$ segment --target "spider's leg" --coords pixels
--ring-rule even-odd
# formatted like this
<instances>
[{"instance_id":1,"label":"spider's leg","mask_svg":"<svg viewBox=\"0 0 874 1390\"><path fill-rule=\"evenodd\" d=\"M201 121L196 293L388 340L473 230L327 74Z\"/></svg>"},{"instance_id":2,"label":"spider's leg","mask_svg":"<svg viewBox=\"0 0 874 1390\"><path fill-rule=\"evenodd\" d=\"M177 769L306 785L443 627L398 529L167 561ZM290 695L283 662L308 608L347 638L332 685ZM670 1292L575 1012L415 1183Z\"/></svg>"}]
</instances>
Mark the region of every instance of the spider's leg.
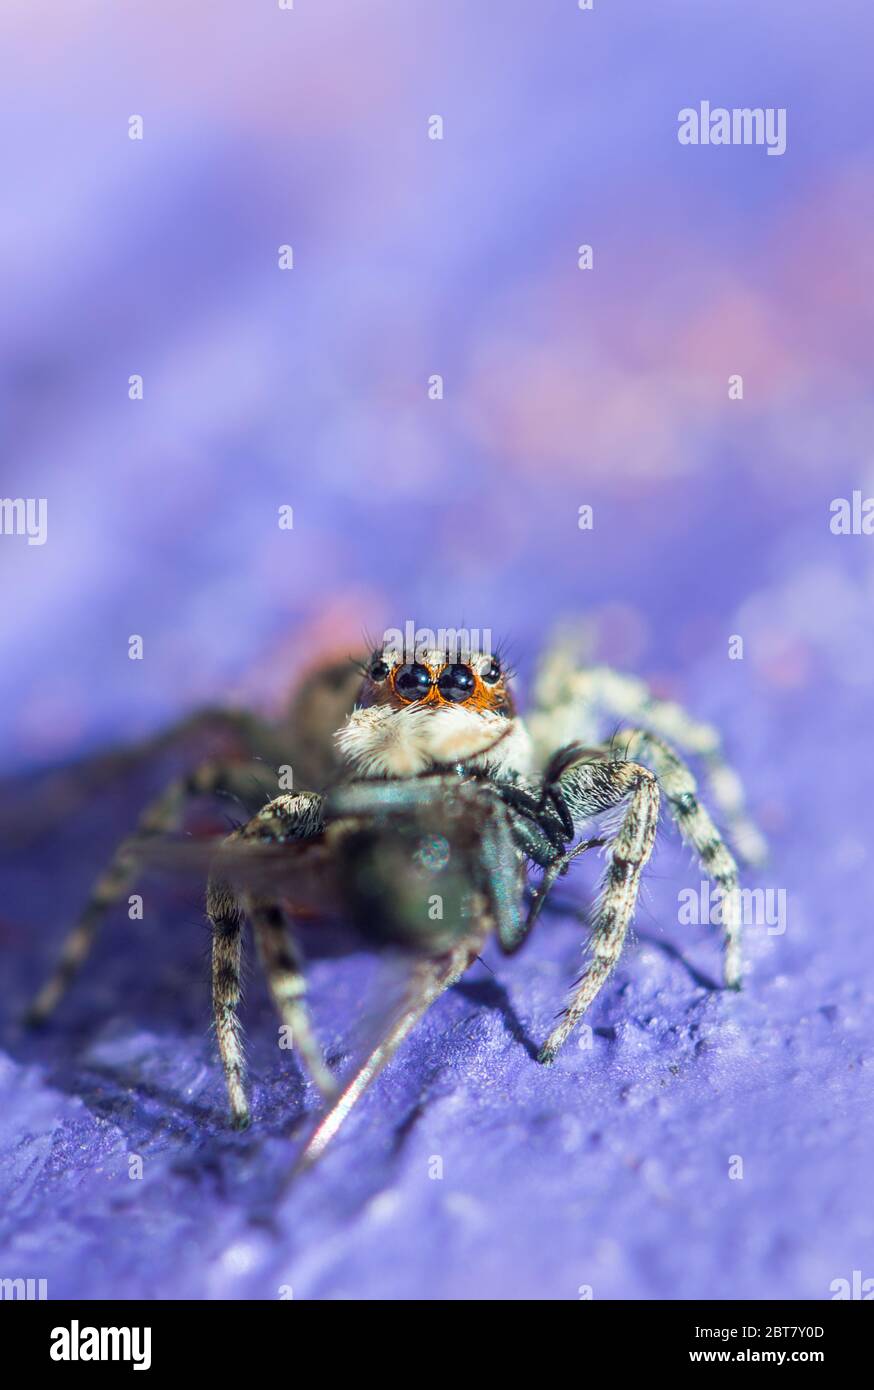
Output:
<instances>
[{"instance_id":1,"label":"spider's leg","mask_svg":"<svg viewBox=\"0 0 874 1390\"><path fill-rule=\"evenodd\" d=\"M287 930L284 915L277 905L261 899L246 897L246 912L252 924L258 951L275 1008L282 1021L291 1031L291 1039L312 1079L326 1100L332 1099L337 1093L337 1083L325 1063L322 1051L315 1036L305 1000L306 989L302 958L293 937Z\"/></svg>"},{"instance_id":2,"label":"spider's leg","mask_svg":"<svg viewBox=\"0 0 874 1390\"><path fill-rule=\"evenodd\" d=\"M532 732L542 747L548 740L551 745L590 735L593 716L597 711L645 727L687 753L700 758L706 770L712 800L742 859L752 865L762 864L767 856L766 840L747 812L741 779L725 759L718 731L711 725L693 719L679 704L654 697L644 681L602 666L580 668L573 663L570 647L566 644L549 653L537 689L538 711L531 719Z\"/></svg>"},{"instance_id":3,"label":"spider's leg","mask_svg":"<svg viewBox=\"0 0 874 1390\"><path fill-rule=\"evenodd\" d=\"M248 1123L249 1112L243 1084L244 1062L237 1011L240 994L241 931L244 913L250 917L271 993L281 1017L292 1029L293 1039L318 1086L333 1094L335 1088L313 1034L303 996L304 982L299 960L286 938L280 910L253 894L241 898L231 887L222 869L220 849L215 873L211 875L207 893L207 913L213 928L213 1001L215 1028L225 1075L232 1118L238 1128ZM224 840L222 850L244 846L302 842L318 834L322 828L322 798L314 793L285 794L268 803L258 814Z\"/></svg>"},{"instance_id":4,"label":"spider's leg","mask_svg":"<svg viewBox=\"0 0 874 1390\"><path fill-rule=\"evenodd\" d=\"M532 891L532 898L522 937L527 937L540 915L542 909L559 877L566 873L571 862L583 853L590 849L603 846L607 841L603 838L594 838L579 842L565 854L546 867L539 883Z\"/></svg>"},{"instance_id":5,"label":"spider's leg","mask_svg":"<svg viewBox=\"0 0 874 1390\"><path fill-rule=\"evenodd\" d=\"M183 765L196 766L204 762L228 764L248 762L261 755L280 762L285 745L269 725L242 711L206 708L196 711L170 727L134 744L118 746L56 770L43 779L37 795L37 810L0 827L4 836L14 843L26 843L52 829L85 799L96 797L113 784L133 775L147 763L175 750L183 755ZM186 748L192 751L184 758Z\"/></svg>"},{"instance_id":6,"label":"spider's leg","mask_svg":"<svg viewBox=\"0 0 874 1390\"><path fill-rule=\"evenodd\" d=\"M215 1030L224 1071L233 1123L238 1128L244 1128L249 1123L249 1109L244 1086L245 1065L241 1032L237 1011L241 992L241 967L243 914L238 899L229 884L219 879L211 879L207 895L207 913L212 926L212 989Z\"/></svg>"},{"instance_id":7,"label":"spider's leg","mask_svg":"<svg viewBox=\"0 0 874 1390\"><path fill-rule=\"evenodd\" d=\"M677 703L656 698L643 683L605 668L596 668L590 674L594 680L598 702L611 712L643 726L684 751L700 758L705 768L711 797L742 859L752 865L762 864L767 857L767 842L747 812L742 782L738 774L725 760L719 733L712 725L696 720Z\"/></svg>"},{"instance_id":8,"label":"spider's leg","mask_svg":"<svg viewBox=\"0 0 874 1390\"><path fill-rule=\"evenodd\" d=\"M724 760L718 737L710 751L702 751L701 758L707 772L707 779L711 795L727 827L731 839L742 861L751 867L760 867L766 864L769 856L768 842L759 827L746 811L744 791L740 775Z\"/></svg>"},{"instance_id":9,"label":"spider's leg","mask_svg":"<svg viewBox=\"0 0 874 1390\"><path fill-rule=\"evenodd\" d=\"M498 782L494 784L496 791L505 804L527 818L536 825L556 851L561 851L566 841L573 837L573 825L567 825L560 809L561 801L556 799L552 806L548 803L556 797L551 788L540 797L527 790L512 783Z\"/></svg>"},{"instance_id":10,"label":"spider's leg","mask_svg":"<svg viewBox=\"0 0 874 1390\"><path fill-rule=\"evenodd\" d=\"M392 1058L400 1045L436 1000L461 977L481 951L487 932L485 927L460 943L450 952L438 958L421 962L416 966L399 1010L388 1030L345 1086L333 1104L321 1119L310 1137L295 1166L297 1172L312 1165L320 1156L338 1131L357 1101Z\"/></svg>"},{"instance_id":11,"label":"spider's leg","mask_svg":"<svg viewBox=\"0 0 874 1390\"><path fill-rule=\"evenodd\" d=\"M624 815L618 832L610 844L608 864L598 902L593 913L591 946L592 958L576 985L568 1005L538 1056L542 1062L551 1062L600 990L618 960L636 903L641 872L650 856L655 838L659 806L658 780L648 768L634 762L598 760L571 765L560 776L561 787L576 824L624 804Z\"/></svg>"},{"instance_id":12,"label":"spider's leg","mask_svg":"<svg viewBox=\"0 0 874 1390\"><path fill-rule=\"evenodd\" d=\"M720 890L722 923L724 931L724 976L726 987L739 988L742 972L741 945L741 904L738 866L708 812L697 797L697 784L689 768L665 742L646 730L620 730L612 744L626 756L646 760L658 776L661 789L667 799L670 812L684 841L693 849L704 873L710 877Z\"/></svg>"},{"instance_id":13,"label":"spider's leg","mask_svg":"<svg viewBox=\"0 0 874 1390\"><path fill-rule=\"evenodd\" d=\"M140 851L145 843L176 827L188 801L198 795L213 795L220 791L238 795L244 792L251 797L254 778L264 778L265 766L259 762L244 764L205 764L191 775L176 780L141 815L134 833L119 846L108 866L95 883L85 907L64 941L57 966L31 1003L25 1019L29 1024L39 1025L52 1013L90 952L109 909L122 899L136 881Z\"/></svg>"},{"instance_id":14,"label":"spider's leg","mask_svg":"<svg viewBox=\"0 0 874 1390\"><path fill-rule=\"evenodd\" d=\"M555 843L544 835L537 822L519 814L512 821L512 836L520 851L540 867L546 869L561 856L561 849L556 847Z\"/></svg>"}]
</instances>

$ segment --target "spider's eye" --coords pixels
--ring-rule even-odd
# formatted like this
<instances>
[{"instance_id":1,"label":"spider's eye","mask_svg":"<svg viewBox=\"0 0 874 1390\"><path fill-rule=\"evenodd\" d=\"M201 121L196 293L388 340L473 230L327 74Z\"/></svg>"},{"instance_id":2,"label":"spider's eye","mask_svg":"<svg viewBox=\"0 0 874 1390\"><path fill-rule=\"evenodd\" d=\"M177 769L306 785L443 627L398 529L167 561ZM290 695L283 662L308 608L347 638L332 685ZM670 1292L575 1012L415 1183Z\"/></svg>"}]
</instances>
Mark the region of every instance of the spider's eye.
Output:
<instances>
[{"instance_id":1,"label":"spider's eye","mask_svg":"<svg viewBox=\"0 0 874 1390\"><path fill-rule=\"evenodd\" d=\"M481 675L481 679L487 684L494 685L501 679L501 670L500 666L496 660L492 658L488 667Z\"/></svg>"},{"instance_id":2,"label":"spider's eye","mask_svg":"<svg viewBox=\"0 0 874 1390\"><path fill-rule=\"evenodd\" d=\"M445 700L453 702L462 702L468 699L475 688L475 678L470 666L454 664L445 668L438 679L438 689Z\"/></svg>"},{"instance_id":3,"label":"spider's eye","mask_svg":"<svg viewBox=\"0 0 874 1390\"><path fill-rule=\"evenodd\" d=\"M385 680L389 673L390 668L383 660L377 660L372 665L369 672L371 680L378 682Z\"/></svg>"},{"instance_id":4,"label":"spider's eye","mask_svg":"<svg viewBox=\"0 0 874 1390\"><path fill-rule=\"evenodd\" d=\"M399 670L395 678L395 688L402 698L412 702L426 697L431 687L432 681L431 673L424 665L417 663L403 665Z\"/></svg>"}]
</instances>

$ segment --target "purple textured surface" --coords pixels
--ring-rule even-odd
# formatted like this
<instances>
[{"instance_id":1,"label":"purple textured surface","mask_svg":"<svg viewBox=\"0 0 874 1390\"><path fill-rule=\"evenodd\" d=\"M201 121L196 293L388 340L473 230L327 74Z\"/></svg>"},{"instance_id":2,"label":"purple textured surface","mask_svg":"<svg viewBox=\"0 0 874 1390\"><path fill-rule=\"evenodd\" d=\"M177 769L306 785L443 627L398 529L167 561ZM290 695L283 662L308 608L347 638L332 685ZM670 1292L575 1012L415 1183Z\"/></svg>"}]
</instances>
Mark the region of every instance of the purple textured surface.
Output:
<instances>
[{"instance_id":1,"label":"purple textured surface","mask_svg":"<svg viewBox=\"0 0 874 1390\"><path fill-rule=\"evenodd\" d=\"M50 1297L552 1297L830 1297L834 1280L874 1276L870 740L874 652L874 538L829 532L830 500L874 491L871 466L872 17L853 4L737 2L720 15L690 0L579 12L574 4L487 3L320 5L242 16L236 4L182 9L165 2L144 13L3 11L13 61L2 99L17 119L5 184L17 214L4 230L3 495L48 498L48 543L0 536L3 612L1 814L23 820L0 862L0 1278L47 1278ZM532 1059L578 966L584 933L568 907L591 894L594 866L582 865L523 953L510 962L491 952L427 1017L310 1176L280 1191L315 1108L253 971L246 1008L256 1127L231 1134L209 1028L206 945L197 890L152 885L143 923L116 914L85 974L44 1036L23 1037L14 1020L114 844L172 768L161 762L97 797L75 799L35 837L26 827L47 766L156 729L206 700L245 698L270 707L315 646L402 621L486 626L513 639L524 688L552 621L571 615L592 621L602 658L643 674L720 729L774 847L769 867L746 881L787 892L786 933L749 929L746 992L721 992L716 930L678 924L677 893L700 877L664 826L630 947L592 1012L592 1049L571 1045L548 1072ZM789 107L788 150L680 148L675 113L699 99ZM312 969L318 1027L337 1066L350 1065L369 961L319 960ZM293 275L276 270L276 249L295 243ZM144 113L144 142L127 141L128 113ZM446 140L426 140L430 113L445 114ZM595 245L595 271L577 271L576 247ZM427 400L430 373L445 374L444 401ZM145 374L144 401L127 400L131 372ZM744 374L744 400L728 401L727 377ZM131 633L144 635L145 660L127 660ZM294 532L277 529L280 505L295 506ZM591 533L576 526L582 503L596 509ZM744 660L727 659L731 634L744 637Z\"/></svg>"}]
</instances>

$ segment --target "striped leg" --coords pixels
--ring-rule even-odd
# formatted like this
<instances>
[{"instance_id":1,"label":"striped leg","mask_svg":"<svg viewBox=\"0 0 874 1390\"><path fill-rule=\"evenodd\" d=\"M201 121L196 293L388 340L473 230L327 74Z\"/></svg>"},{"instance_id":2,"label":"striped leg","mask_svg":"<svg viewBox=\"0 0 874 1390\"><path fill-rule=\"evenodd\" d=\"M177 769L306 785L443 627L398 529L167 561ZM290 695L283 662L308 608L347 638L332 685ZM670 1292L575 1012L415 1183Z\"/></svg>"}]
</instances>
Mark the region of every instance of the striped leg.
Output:
<instances>
[{"instance_id":1,"label":"striped leg","mask_svg":"<svg viewBox=\"0 0 874 1390\"><path fill-rule=\"evenodd\" d=\"M575 739L591 739L595 715L599 712L650 729L654 734L671 742L685 752L701 758L706 769L712 801L742 859L751 865L763 864L768 854L766 841L746 810L743 786L737 773L725 761L719 734L713 726L693 719L679 704L654 697L644 681L602 666L579 666L578 644L571 635L558 642L546 655L537 688L538 712L532 719L532 732L551 748Z\"/></svg>"},{"instance_id":2,"label":"striped leg","mask_svg":"<svg viewBox=\"0 0 874 1390\"><path fill-rule=\"evenodd\" d=\"M655 775L647 768L633 762L604 760L570 764L558 778L575 825L616 807L625 806L621 825L609 847L607 867L593 919L590 963L576 983L568 1005L538 1056L541 1062L550 1063L594 1000L618 960L636 904L641 873L650 856L655 839L659 807L659 788Z\"/></svg>"},{"instance_id":3,"label":"striped leg","mask_svg":"<svg viewBox=\"0 0 874 1390\"><path fill-rule=\"evenodd\" d=\"M314 1033L305 999L306 989L302 959L293 939L287 931L283 914L278 906L260 899L246 898L246 912L252 924L258 951L273 1002L281 1020L291 1030L291 1039L311 1077L326 1100L336 1095L337 1085L325 1063L321 1049Z\"/></svg>"},{"instance_id":4,"label":"striped leg","mask_svg":"<svg viewBox=\"0 0 874 1390\"><path fill-rule=\"evenodd\" d=\"M679 704L654 697L644 683L604 668L595 668L585 674L597 703L609 712L650 729L654 734L673 743L685 752L700 757L706 769L712 800L742 858L749 864L760 864L767 858L767 843L747 812L741 779L725 760L718 732L713 726L693 719Z\"/></svg>"},{"instance_id":5,"label":"striped leg","mask_svg":"<svg viewBox=\"0 0 874 1390\"><path fill-rule=\"evenodd\" d=\"M140 850L147 841L176 827L188 802L197 795L214 795L219 791L252 797L253 786L270 775L264 763L239 764L206 764L189 776L177 780L142 814L134 834L121 844L107 868L94 885L86 906L64 941L57 966L34 999L26 1015L26 1021L32 1025L39 1025L52 1013L90 952L108 911L128 893L136 880Z\"/></svg>"},{"instance_id":6,"label":"striped leg","mask_svg":"<svg viewBox=\"0 0 874 1390\"><path fill-rule=\"evenodd\" d=\"M237 1011L240 997L241 933L244 911L242 902L220 870L210 878L207 894L207 912L213 931L212 979L215 1030L224 1071L233 1123L240 1128L249 1122L249 1110L244 1087L244 1059ZM293 1038L317 1085L331 1091L334 1085L314 1038L303 998L303 980L299 963L285 937L280 911L257 898L246 896L244 909L251 918L272 997L283 1019L292 1027ZM292 843L310 838L322 829L322 798L312 792L284 795L267 804L259 813L225 840L224 846Z\"/></svg>"},{"instance_id":7,"label":"striped leg","mask_svg":"<svg viewBox=\"0 0 874 1390\"><path fill-rule=\"evenodd\" d=\"M76 811L82 800L97 797L113 784L119 783L158 758L174 751L181 756L184 765L196 767L204 763L243 764L262 756L277 763L291 760L284 757L287 741L284 733L242 711L207 708L196 711L171 727L135 744L111 748L40 777L32 802L12 820L4 815L0 824L0 834L5 842L24 845L41 838Z\"/></svg>"},{"instance_id":8,"label":"striped leg","mask_svg":"<svg viewBox=\"0 0 874 1390\"><path fill-rule=\"evenodd\" d=\"M237 1011L241 992L242 912L236 896L228 884L220 880L210 881L207 897L207 911L212 927L212 987L215 1030L224 1071L233 1123L238 1128L244 1128L249 1122L249 1109L244 1086L245 1066L241 1032Z\"/></svg>"},{"instance_id":9,"label":"striped leg","mask_svg":"<svg viewBox=\"0 0 874 1390\"><path fill-rule=\"evenodd\" d=\"M647 761L658 777L660 786L682 838L694 850L703 872L713 880L720 892L722 926L724 930L724 977L726 986L739 989L742 975L741 939L741 903L738 866L708 812L698 799L696 781L689 768L665 742L644 730L623 730L615 736L612 746L626 756Z\"/></svg>"}]
</instances>

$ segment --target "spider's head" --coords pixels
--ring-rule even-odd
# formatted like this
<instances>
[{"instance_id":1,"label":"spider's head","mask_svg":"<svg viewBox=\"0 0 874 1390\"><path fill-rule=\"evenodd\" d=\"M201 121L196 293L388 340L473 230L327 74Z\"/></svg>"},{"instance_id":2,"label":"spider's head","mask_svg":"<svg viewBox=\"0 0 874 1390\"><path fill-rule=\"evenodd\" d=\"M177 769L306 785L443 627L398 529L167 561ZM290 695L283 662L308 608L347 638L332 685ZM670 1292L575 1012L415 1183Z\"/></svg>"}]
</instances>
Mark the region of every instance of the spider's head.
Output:
<instances>
[{"instance_id":1,"label":"spider's head","mask_svg":"<svg viewBox=\"0 0 874 1390\"><path fill-rule=\"evenodd\" d=\"M527 733L516 715L509 674L499 657L490 652L427 648L406 652L389 645L376 649L363 667L363 680L355 711L336 736L341 753L359 776L409 776L437 768L457 765L526 771L530 758Z\"/></svg>"}]
</instances>

